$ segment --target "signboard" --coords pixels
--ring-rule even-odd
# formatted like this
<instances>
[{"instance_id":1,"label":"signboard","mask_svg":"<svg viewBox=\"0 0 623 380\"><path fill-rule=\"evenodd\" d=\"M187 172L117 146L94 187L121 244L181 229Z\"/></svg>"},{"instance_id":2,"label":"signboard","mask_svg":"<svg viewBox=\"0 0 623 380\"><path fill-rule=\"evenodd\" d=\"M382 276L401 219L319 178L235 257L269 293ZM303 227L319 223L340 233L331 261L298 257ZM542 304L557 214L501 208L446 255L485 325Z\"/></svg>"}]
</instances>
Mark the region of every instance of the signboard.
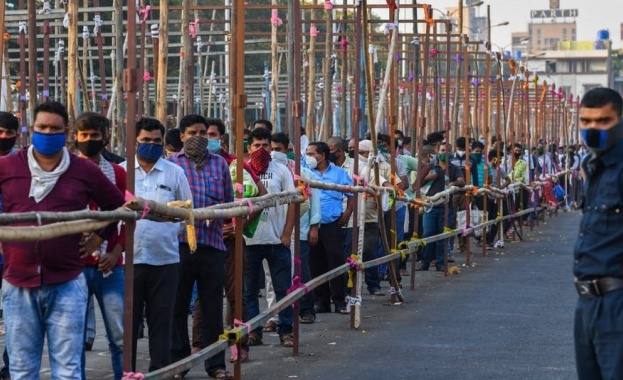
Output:
<instances>
[{"instance_id":1,"label":"signboard","mask_svg":"<svg viewBox=\"0 0 623 380\"><path fill-rule=\"evenodd\" d=\"M550 9L559 9L560 7L560 1L558 0L550 0Z\"/></svg>"},{"instance_id":2,"label":"signboard","mask_svg":"<svg viewBox=\"0 0 623 380\"><path fill-rule=\"evenodd\" d=\"M530 10L530 18L574 18L578 17L578 9L549 9L547 10Z\"/></svg>"}]
</instances>

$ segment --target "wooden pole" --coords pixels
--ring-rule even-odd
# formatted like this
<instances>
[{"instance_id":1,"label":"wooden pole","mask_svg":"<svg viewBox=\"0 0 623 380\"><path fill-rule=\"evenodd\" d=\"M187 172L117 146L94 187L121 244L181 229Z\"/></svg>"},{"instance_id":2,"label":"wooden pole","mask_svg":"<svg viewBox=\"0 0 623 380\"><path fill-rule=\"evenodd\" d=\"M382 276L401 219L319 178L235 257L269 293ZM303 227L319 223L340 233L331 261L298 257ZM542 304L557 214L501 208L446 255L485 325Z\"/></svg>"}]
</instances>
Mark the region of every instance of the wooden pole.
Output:
<instances>
[{"instance_id":1,"label":"wooden pole","mask_svg":"<svg viewBox=\"0 0 623 380\"><path fill-rule=\"evenodd\" d=\"M468 41L468 36L463 34L463 42L462 53L464 70L463 83L464 88L463 107L463 134L465 138L466 148L466 154L465 158L466 162L466 170L465 179L466 185L471 185L471 172L468 164L471 147L469 146L470 128L469 122L470 114L469 110L470 106L469 69L469 52L467 43ZM466 198L465 202L466 210L466 219L468 225L471 220L470 213L472 198L469 193L466 193ZM466 265L471 267L470 239L466 238Z\"/></svg>"},{"instance_id":2,"label":"wooden pole","mask_svg":"<svg viewBox=\"0 0 623 380\"><path fill-rule=\"evenodd\" d=\"M190 33L191 13L191 0L182 0L182 33L183 57L183 88L184 92L183 101L183 114L187 114L194 113L194 79L195 75L194 68L194 62L193 55L194 53L192 37ZM178 115L178 126L180 119L183 115L179 114ZM179 102L181 99L177 98Z\"/></svg>"},{"instance_id":3,"label":"wooden pole","mask_svg":"<svg viewBox=\"0 0 623 380\"><path fill-rule=\"evenodd\" d=\"M332 86L331 66L334 61L332 57L332 53L333 35L332 31L333 25L333 13L332 9L326 9L325 53L324 62L324 70L323 74L324 78L323 118L322 133L320 137L321 141L327 141L328 138L333 135L333 125Z\"/></svg>"},{"instance_id":4,"label":"wooden pole","mask_svg":"<svg viewBox=\"0 0 623 380\"><path fill-rule=\"evenodd\" d=\"M77 39L78 23L78 1L69 1L67 5L68 9L69 24L68 31L68 39L67 74L67 108L70 120L70 121L74 121L76 117L78 99L77 96L78 82L77 78L78 72L78 43Z\"/></svg>"},{"instance_id":5,"label":"wooden pole","mask_svg":"<svg viewBox=\"0 0 623 380\"><path fill-rule=\"evenodd\" d=\"M310 141L315 141L315 126L316 122L315 117L315 87L316 65L315 50L318 31L314 23L310 23L310 30L309 49L307 54L308 70L308 78L307 82L308 92L306 98L307 107L306 114L306 133ZM317 0L314 0L314 4L317 5Z\"/></svg>"},{"instance_id":6,"label":"wooden pole","mask_svg":"<svg viewBox=\"0 0 623 380\"><path fill-rule=\"evenodd\" d=\"M5 1L0 1L0 35L2 39L0 41L0 84L5 80L6 86L0 85L0 100L6 97L6 110L11 110L10 102L10 98L7 93L7 90L9 86L9 82L8 78L5 78L5 72L8 67L5 68L4 66L5 46L7 42L5 41L4 36L6 30L5 27L6 3Z\"/></svg>"},{"instance_id":7,"label":"wooden pole","mask_svg":"<svg viewBox=\"0 0 623 380\"><path fill-rule=\"evenodd\" d=\"M37 13L35 0L28 0L28 8L29 12L28 23L28 47L29 53L28 66L29 78L28 82L29 88L29 107L30 123L33 124L35 119L35 110L38 102L37 79L37 61L38 63L36 40L37 36L36 31L36 21Z\"/></svg>"},{"instance_id":8,"label":"wooden pole","mask_svg":"<svg viewBox=\"0 0 623 380\"><path fill-rule=\"evenodd\" d=\"M167 89L168 49L168 34L169 6L168 1L160 2L159 29L159 40L157 65L156 112L156 118L166 125L167 105Z\"/></svg>"},{"instance_id":9,"label":"wooden pole","mask_svg":"<svg viewBox=\"0 0 623 380\"><path fill-rule=\"evenodd\" d=\"M115 12L115 41L116 45L115 56L115 92L116 96L115 107L116 113L113 125L116 131L116 140L114 143L119 149L119 155L125 153L126 130L124 121L126 102L123 95L123 79L124 57L125 50L124 45L128 42L128 38L123 39L124 33L123 4L121 0L114 0ZM127 13L133 15L129 17L136 17L133 13ZM122 45L121 41L124 41Z\"/></svg>"},{"instance_id":10,"label":"wooden pole","mask_svg":"<svg viewBox=\"0 0 623 380\"><path fill-rule=\"evenodd\" d=\"M269 88L270 94L270 121L276 128L278 125L278 120L279 116L278 111L278 90L280 66L279 64L278 25L274 21L271 25L271 72ZM272 0L272 6L278 6L278 0ZM278 8L273 8L273 12L278 12Z\"/></svg>"}]
</instances>

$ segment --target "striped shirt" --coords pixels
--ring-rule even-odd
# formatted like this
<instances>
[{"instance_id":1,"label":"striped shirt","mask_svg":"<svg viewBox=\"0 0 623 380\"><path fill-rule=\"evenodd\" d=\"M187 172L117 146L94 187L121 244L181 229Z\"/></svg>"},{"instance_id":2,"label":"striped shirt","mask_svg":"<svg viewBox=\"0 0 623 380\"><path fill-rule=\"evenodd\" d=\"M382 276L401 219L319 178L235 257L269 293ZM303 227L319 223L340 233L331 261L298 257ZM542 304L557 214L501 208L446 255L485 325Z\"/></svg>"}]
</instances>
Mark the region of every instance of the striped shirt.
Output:
<instances>
[{"instance_id":1,"label":"striped shirt","mask_svg":"<svg viewBox=\"0 0 623 380\"><path fill-rule=\"evenodd\" d=\"M193 208L201 208L234 201L234 197L231 177L228 165L225 159L218 155L206 152L205 160L202 168L198 173L195 169L195 163L185 155L183 148L180 152L169 157L170 161L180 166L184 171L188 180L193 198ZM198 245L209 246L224 251L226 250L222 235L223 219L215 219L208 222L202 221L196 221L195 226L197 241ZM181 242L187 243L188 241L184 230L179 238Z\"/></svg>"}]
</instances>

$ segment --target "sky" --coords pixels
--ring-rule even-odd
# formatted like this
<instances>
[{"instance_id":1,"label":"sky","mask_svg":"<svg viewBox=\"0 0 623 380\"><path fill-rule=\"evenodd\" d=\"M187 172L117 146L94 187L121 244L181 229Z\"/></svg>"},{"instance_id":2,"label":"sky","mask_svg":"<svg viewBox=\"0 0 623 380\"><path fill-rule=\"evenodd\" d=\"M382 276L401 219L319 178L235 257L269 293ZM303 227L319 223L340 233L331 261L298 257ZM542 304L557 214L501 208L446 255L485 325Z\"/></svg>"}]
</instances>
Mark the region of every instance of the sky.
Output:
<instances>
[{"instance_id":1,"label":"sky","mask_svg":"<svg viewBox=\"0 0 623 380\"><path fill-rule=\"evenodd\" d=\"M595 40L599 29L609 29L614 49L622 48L620 26L623 21L623 2L619 0L560 0L560 9L578 9L577 26L577 41L584 41ZM530 21L530 10L543 10L549 8L549 0L486 0L484 4L477 8L480 16L486 16L486 5L490 5L491 11L491 25L508 21L509 25L492 29L492 42L497 45L502 46L510 45L512 32L520 32L528 30L527 26ZM426 3L443 10L447 7L456 7L459 0L430 0L417 2L421 4ZM386 4L386 0L368 0L368 4ZM434 16L439 17L436 11ZM399 1L406 4L405 0Z\"/></svg>"}]
</instances>

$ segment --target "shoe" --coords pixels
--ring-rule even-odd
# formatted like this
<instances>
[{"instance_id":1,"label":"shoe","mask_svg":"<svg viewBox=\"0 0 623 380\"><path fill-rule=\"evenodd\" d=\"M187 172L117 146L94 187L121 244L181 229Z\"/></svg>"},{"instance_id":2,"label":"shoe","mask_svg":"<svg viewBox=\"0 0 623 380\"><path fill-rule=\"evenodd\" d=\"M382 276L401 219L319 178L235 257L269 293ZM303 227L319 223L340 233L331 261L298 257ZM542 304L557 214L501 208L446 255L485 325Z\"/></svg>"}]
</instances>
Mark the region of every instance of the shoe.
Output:
<instances>
[{"instance_id":1,"label":"shoe","mask_svg":"<svg viewBox=\"0 0 623 380\"><path fill-rule=\"evenodd\" d=\"M346 306L344 305L335 305L335 313L342 314L342 315L346 315L350 314L347 310Z\"/></svg>"},{"instance_id":2,"label":"shoe","mask_svg":"<svg viewBox=\"0 0 623 380\"><path fill-rule=\"evenodd\" d=\"M93 342L85 342L85 351L92 351L93 346Z\"/></svg>"},{"instance_id":3,"label":"shoe","mask_svg":"<svg viewBox=\"0 0 623 380\"><path fill-rule=\"evenodd\" d=\"M454 263L455 261L453 257L451 256L449 256L447 261L450 263Z\"/></svg>"},{"instance_id":4,"label":"shoe","mask_svg":"<svg viewBox=\"0 0 623 380\"><path fill-rule=\"evenodd\" d=\"M315 308L316 313L330 313L331 311L331 310L330 306L317 305Z\"/></svg>"},{"instance_id":5,"label":"shoe","mask_svg":"<svg viewBox=\"0 0 623 380\"><path fill-rule=\"evenodd\" d=\"M369 295L378 296L383 296L386 294L379 289L375 289L375 290L368 292L371 294Z\"/></svg>"},{"instance_id":6,"label":"shoe","mask_svg":"<svg viewBox=\"0 0 623 380\"><path fill-rule=\"evenodd\" d=\"M304 324L311 324L315 322L315 316L312 314L305 314L300 317L300 322Z\"/></svg>"}]
</instances>

